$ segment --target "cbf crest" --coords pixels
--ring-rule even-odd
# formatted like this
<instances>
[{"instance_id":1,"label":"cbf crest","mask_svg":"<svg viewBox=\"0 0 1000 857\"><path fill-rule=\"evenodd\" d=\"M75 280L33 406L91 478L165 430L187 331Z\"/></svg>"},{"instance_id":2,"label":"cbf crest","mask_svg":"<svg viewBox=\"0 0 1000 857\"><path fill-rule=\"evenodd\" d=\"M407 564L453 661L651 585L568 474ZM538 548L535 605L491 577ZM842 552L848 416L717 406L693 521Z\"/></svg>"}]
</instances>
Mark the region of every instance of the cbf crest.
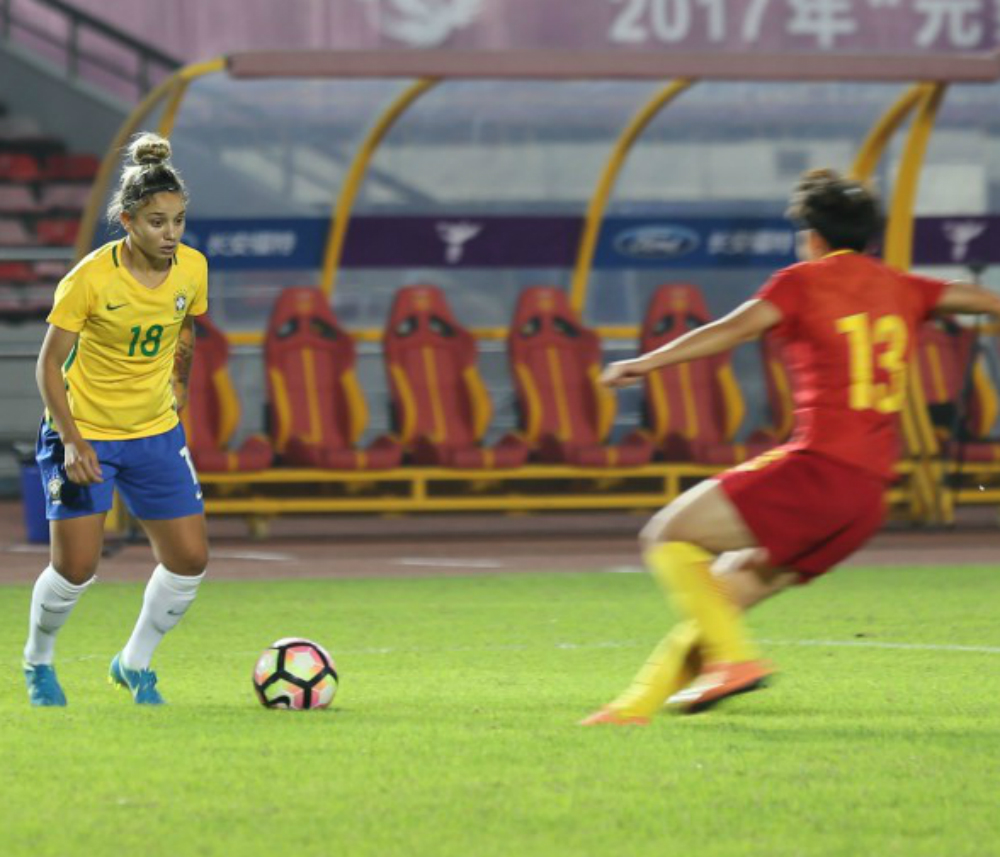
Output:
<instances>
[{"instance_id":1,"label":"cbf crest","mask_svg":"<svg viewBox=\"0 0 1000 857\"><path fill-rule=\"evenodd\" d=\"M187 314L188 304L188 297L186 292L178 290L180 291L175 292L174 299L175 318L182 318Z\"/></svg>"},{"instance_id":2,"label":"cbf crest","mask_svg":"<svg viewBox=\"0 0 1000 857\"><path fill-rule=\"evenodd\" d=\"M48 480L46 488L49 499L53 505L59 505L61 502L61 495L64 481L59 474L55 474Z\"/></svg>"}]
</instances>

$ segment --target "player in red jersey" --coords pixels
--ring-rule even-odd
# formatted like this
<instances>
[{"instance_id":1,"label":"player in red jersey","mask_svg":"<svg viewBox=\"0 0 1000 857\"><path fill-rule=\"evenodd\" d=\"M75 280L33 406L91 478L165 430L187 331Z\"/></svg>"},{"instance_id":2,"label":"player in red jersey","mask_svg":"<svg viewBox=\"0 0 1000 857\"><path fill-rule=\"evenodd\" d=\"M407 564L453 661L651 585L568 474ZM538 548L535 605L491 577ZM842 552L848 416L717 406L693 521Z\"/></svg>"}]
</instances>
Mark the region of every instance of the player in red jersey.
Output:
<instances>
[{"instance_id":1,"label":"player in red jersey","mask_svg":"<svg viewBox=\"0 0 1000 857\"><path fill-rule=\"evenodd\" d=\"M582 723L643 724L667 701L689 714L706 709L725 698L763 686L770 672L743 628L742 613L785 588L818 577L855 551L881 527L884 515L884 494L899 452L898 419L906 397L906 373L919 325L933 313L987 313L1000 317L1000 297L973 285L940 281L897 271L865 253L882 229L878 200L865 186L826 169L805 173L794 191L788 215L797 228L800 263L777 272L751 299L726 316L639 358L609 364L601 380L610 387L628 387L659 368L724 352L773 330L782 340L794 383L795 431L790 442L691 489L654 516L641 534L647 565L687 618L660 643L626 692Z\"/></svg>"}]
</instances>

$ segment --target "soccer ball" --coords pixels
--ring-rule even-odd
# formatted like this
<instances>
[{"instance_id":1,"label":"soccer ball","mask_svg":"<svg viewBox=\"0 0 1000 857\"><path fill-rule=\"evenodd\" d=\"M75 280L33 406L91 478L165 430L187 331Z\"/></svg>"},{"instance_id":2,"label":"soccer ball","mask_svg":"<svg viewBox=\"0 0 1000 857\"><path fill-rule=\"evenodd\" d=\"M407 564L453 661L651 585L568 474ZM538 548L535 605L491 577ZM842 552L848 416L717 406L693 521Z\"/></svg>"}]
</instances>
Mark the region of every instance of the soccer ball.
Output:
<instances>
[{"instance_id":1,"label":"soccer ball","mask_svg":"<svg viewBox=\"0 0 1000 857\"><path fill-rule=\"evenodd\" d=\"M265 707L297 710L328 708L334 697L339 681L334 661L323 647L312 641L300 638L285 638L277 641L267 648L258 658L253 675L253 685L259 700Z\"/></svg>"}]
</instances>

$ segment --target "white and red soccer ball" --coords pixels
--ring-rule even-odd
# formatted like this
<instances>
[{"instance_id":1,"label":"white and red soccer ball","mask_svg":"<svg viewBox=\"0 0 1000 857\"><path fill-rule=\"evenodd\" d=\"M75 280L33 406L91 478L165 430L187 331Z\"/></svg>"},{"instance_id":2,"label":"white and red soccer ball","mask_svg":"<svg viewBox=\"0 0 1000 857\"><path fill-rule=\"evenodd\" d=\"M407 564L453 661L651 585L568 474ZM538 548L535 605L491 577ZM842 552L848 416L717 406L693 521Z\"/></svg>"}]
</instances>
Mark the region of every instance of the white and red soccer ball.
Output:
<instances>
[{"instance_id":1,"label":"white and red soccer ball","mask_svg":"<svg viewBox=\"0 0 1000 857\"><path fill-rule=\"evenodd\" d=\"M270 645L258 658L253 675L253 684L258 698L265 707L294 710L322 709L329 706L335 695L339 680L334 661L326 650L315 642L301 638L283 638Z\"/></svg>"}]
</instances>

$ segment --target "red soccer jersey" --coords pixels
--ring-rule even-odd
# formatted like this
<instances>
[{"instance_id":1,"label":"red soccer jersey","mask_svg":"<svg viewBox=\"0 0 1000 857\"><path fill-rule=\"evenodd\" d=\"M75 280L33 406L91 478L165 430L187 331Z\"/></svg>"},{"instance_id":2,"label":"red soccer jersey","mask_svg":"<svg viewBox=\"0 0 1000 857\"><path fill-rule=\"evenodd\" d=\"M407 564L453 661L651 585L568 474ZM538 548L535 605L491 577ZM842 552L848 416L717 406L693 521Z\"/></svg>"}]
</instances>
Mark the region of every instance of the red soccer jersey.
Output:
<instances>
[{"instance_id":1,"label":"red soccer jersey","mask_svg":"<svg viewBox=\"0 0 1000 857\"><path fill-rule=\"evenodd\" d=\"M838 252L817 260L794 265L777 272L756 294L780 309L783 319L774 330L784 342L784 352L793 383L796 428L790 446L811 450L891 480L899 453L898 420L906 398L906 374L919 327L938 304L945 282L900 272L871 257L850 252Z\"/></svg>"}]
</instances>

